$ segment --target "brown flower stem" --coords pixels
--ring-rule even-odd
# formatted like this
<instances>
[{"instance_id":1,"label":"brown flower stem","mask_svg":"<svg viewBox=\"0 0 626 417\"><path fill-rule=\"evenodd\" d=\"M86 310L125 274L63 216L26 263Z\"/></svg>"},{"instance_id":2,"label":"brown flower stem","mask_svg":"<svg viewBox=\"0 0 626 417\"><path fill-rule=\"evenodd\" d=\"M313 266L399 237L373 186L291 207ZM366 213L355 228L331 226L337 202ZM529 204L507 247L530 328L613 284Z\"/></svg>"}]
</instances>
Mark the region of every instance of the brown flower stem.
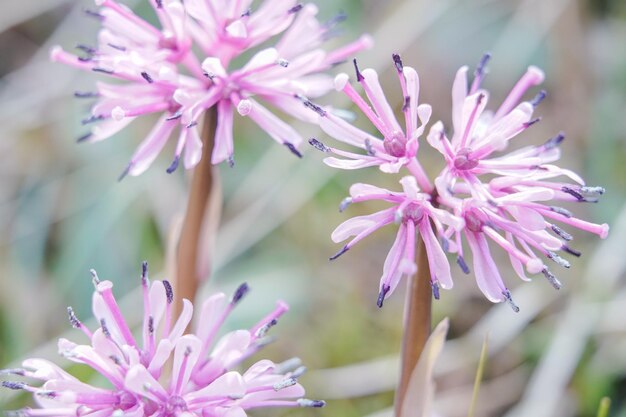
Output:
<instances>
[{"instance_id":1,"label":"brown flower stem","mask_svg":"<svg viewBox=\"0 0 626 417\"><path fill-rule=\"evenodd\" d=\"M206 111L201 136L203 144L202 156L200 161L193 171L190 187L187 207L183 221L176 256L175 303L175 314L181 313L182 305L182 299L194 300L201 279L203 278L199 269L199 252L204 249L202 243L202 234L211 200L214 194L219 194L219 187L211 159L217 122L217 112L214 106Z\"/></svg>"},{"instance_id":2,"label":"brown flower stem","mask_svg":"<svg viewBox=\"0 0 626 417\"><path fill-rule=\"evenodd\" d=\"M400 382L396 393L395 406L395 414L399 417L412 373L416 366L431 331L432 292L429 265L426 252L426 248L421 238L418 235L417 250L417 273L410 277L408 281L405 308L405 315L404 332L402 345Z\"/></svg>"}]
</instances>

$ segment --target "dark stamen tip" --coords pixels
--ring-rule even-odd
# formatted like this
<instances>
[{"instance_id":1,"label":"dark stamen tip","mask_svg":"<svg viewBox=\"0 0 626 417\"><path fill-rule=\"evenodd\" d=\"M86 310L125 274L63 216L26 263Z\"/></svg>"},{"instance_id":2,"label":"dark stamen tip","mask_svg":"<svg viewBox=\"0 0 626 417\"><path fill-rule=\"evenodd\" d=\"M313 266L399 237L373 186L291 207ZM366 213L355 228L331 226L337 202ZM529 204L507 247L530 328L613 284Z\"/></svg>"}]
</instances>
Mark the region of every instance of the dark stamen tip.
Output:
<instances>
[{"instance_id":1,"label":"dark stamen tip","mask_svg":"<svg viewBox=\"0 0 626 417\"><path fill-rule=\"evenodd\" d=\"M403 63L399 54L395 53L391 55L394 62L395 67L398 73L402 73L403 71Z\"/></svg>"},{"instance_id":2,"label":"dark stamen tip","mask_svg":"<svg viewBox=\"0 0 626 417\"><path fill-rule=\"evenodd\" d=\"M384 301L387 294L390 290L390 286L385 284L384 284L378 295L377 302L377 304L378 308L382 308L383 306Z\"/></svg>"},{"instance_id":3,"label":"dark stamen tip","mask_svg":"<svg viewBox=\"0 0 626 417\"><path fill-rule=\"evenodd\" d=\"M152 77L146 72L144 71L145 72L141 72L141 76L149 83L153 83L154 81Z\"/></svg>"},{"instance_id":4,"label":"dark stamen tip","mask_svg":"<svg viewBox=\"0 0 626 417\"><path fill-rule=\"evenodd\" d=\"M502 293L505 298L505 299L511 307L514 312L517 313L521 310L520 309L514 302L511 295L510 291L507 289Z\"/></svg>"},{"instance_id":5,"label":"dark stamen tip","mask_svg":"<svg viewBox=\"0 0 626 417\"><path fill-rule=\"evenodd\" d=\"M167 173L170 174L174 172L177 168L179 164L180 159L180 155L176 155L169 167L166 170Z\"/></svg>"},{"instance_id":6,"label":"dark stamen tip","mask_svg":"<svg viewBox=\"0 0 626 417\"><path fill-rule=\"evenodd\" d=\"M173 302L174 296L173 289L171 283L167 280L163 280L162 283L164 287L166 298L168 304L172 304Z\"/></svg>"},{"instance_id":7,"label":"dark stamen tip","mask_svg":"<svg viewBox=\"0 0 626 417\"><path fill-rule=\"evenodd\" d=\"M86 125L92 123L106 119L105 118L105 116L101 115L91 115L91 116L82 120L81 123L82 125Z\"/></svg>"},{"instance_id":8,"label":"dark stamen tip","mask_svg":"<svg viewBox=\"0 0 626 417\"><path fill-rule=\"evenodd\" d=\"M346 245L339 251L329 258L330 261L332 261L336 259L349 250L349 247Z\"/></svg>"},{"instance_id":9,"label":"dark stamen tip","mask_svg":"<svg viewBox=\"0 0 626 417\"><path fill-rule=\"evenodd\" d=\"M440 298L440 288L438 282L431 282L431 286L433 297L437 300L441 299Z\"/></svg>"},{"instance_id":10,"label":"dark stamen tip","mask_svg":"<svg viewBox=\"0 0 626 417\"><path fill-rule=\"evenodd\" d=\"M186 128L192 128L198 125L198 122L197 121L193 121L187 125Z\"/></svg>"},{"instance_id":11,"label":"dark stamen tip","mask_svg":"<svg viewBox=\"0 0 626 417\"><path fill-rule=\"evenodd\" d=\"M75 91L74 93L74 97L79 98L95 98L99 97L99 93L97 92L87 92Z\"/></svg>"},{"instance_id":12,"label":"dark stamen tip","mask_svg":"<svg viewBox=\"0 0 626 417\"><path fill-rule=\"evenodd\" d=\"M92 133L90 132L79 137L76 141L77 143L81 143L87 141L92 135Z\"/></svg>"},{"instance_id":13,"label":"dark stamen tip","mask_svg":"<svg viewBox=\"0 0 626 417\"><path fill-rule=\"evenodd\" d=\"M247 283L243 282L237 289L234 294L231 302L234 304L238 303L249 291L250 289Z\"/></svg>"},{"instance_id":14,"label":"dark stamen tip","mask_svg":"<svg viewBox=\"0 0 626 417\"><path fill-rule=\"evenodd\" d=\"M546 268L545 267L542 271L542 272L551 285L557 290L559 290L562 288L562 284L560 282L553 273Z\"/></svg>"},{"instance_id":15,"label":"dark stamen tip","mask_svg":"<svg viewBox=\"0 0 626 417\"><path fill-rule=\"evenodd\" d=\"M305 98L302 98L303 105L308 108L314 111L321 116L324 117L327 115L327 112L320 106L316 104Z\"/></svg>"},{"instance_id":16,"label":"dark stamen tip","mask_svg":"<svg viewBox=\"0 0 626 417\"><path fill-rule=\"evenodd\" d=\"M331 148L330 148L316 138L310 138L308 142L312 146L318 150L325 153L329 153L331 152Z\"/></svg>"},{"instance_id":17,"label":"dark stamen tip","mask_svg":"<svg viewBox=\"0 0 626 417\"><path fill-rule=\"evenodd\" d=\"M466 262L463 257L459 255L456 261L458 265L465 274L470 274L470 270Z\"/></svg>"},{"instance_id":18,"label":"dark stamen tip","mask_svg":"<svg viewBox=\"0 0 626 417\"><path fill-rule=\"evenodd\" d=\"M141 277L143 281L147 281L148 277L148 262L144 260L142 263L142 270Z\"/></svg>"},{"instance_id":19,"label":"dark stamen tip","mask_svg":"<svg viewBox=\"0 0 626 417\"><path fill-rule=\"evenodd\" d=\"M548 93L544 90L542 90L531 100L530 104L534 107L537 107L545 98L547 94Z\"/></svg>"},{"instance_id":20,"label":"dark stamen tip","mask_svg":"<svg viewBox=\"0 0 626 417\"><path fill-rule=\"evenodd\" d=\"M297 403L302 407L307 407L320 408L325 406L326 402L322 400L318 400L304 399L302 398L297 400Z\"/></svg>"},{"instance_id":21,"label":"dark stamen tip","mask_svg":"<svg viewBox=\"0 0 626 417\"><path fill-rule=\"evenodd\" d=\"M16 390L21 390L25 388L27 384L20 382L6 381L2 381L2 386L9 389Z\"/></svg>"},{"instance_id":22,"label":"dark stamen tip","mask_svg":"<svg viewBox=\"0 0 626 417\"><path fill-rule=\"evenodd\" d=\"M303 5L302 4L298 4L289 9L287 13L290 14L296 13L300 11L303 7Z\"/></svg>"},{"instance_id":23,"label":"dark stamen tip","mask_svg":"<svg viewBox=\"0 0 626 417\"><path fill-rule=\"evenodd\" d=\"M74 312L72 307L68 306L67 309L68 318L73 328L79 328L81 327L81 323L76 316Z\"/></svg>"},{"instance_id":24,"label":"dark stamen tip","mask_svg":"<svg viewBox=\"0 0 626 417\"><path fill-rule=\"evenodd\" d=\"M552 149L559 146L563 141L565 139L565 135L563 132L559 132L557 135L545 142L544 147L546 149Z\"/></svg>"},{"instance_id":25,"label":"dark stamen tip","mask_svg":"<svg viewBox=\"0 0 626 417\"><path fill-rule=\"evenodd\" d=\"M341 202L339 206L339 212L342 212L346 210L348 206L352 203L352 198L350 197L345 197Z\"/></svg>"},{"instance_id":26,"label":"dark stamen tip","mask_svg":"<svg viewBox=\"0 0 626 417\"><path fill-rule=\"evenodd\" d=\"M104 18L105 17L101 14L99 12L88 9L84 9L83 11L87 16L95 18L99 20L103 20Z\"/></svg>"},{"instance_id":27,"label":"dark stamen tip","mask_svg":"<svg viewBox=\"0 0 626 417\"><path fill-rule=\"evenodd\" d=\"M563 245L561 248L563 251L576 257L580 257L582 254L583 253L579 251L570 247L567 245Z\"/></svg>"},{"instance_id":28,"label":"dark stamen tip","mask_svg":"<svg viewBox=\"0 0 626 417\"><path fill-rule=\"evenodd\" d=\"M133 162L130 162L118 178L118 182L122 181L129 173L133 165Z\"/></svg>"},{"instance_id":29,"label":"dark stamen tip","mask_svg":"<svg viewBox=\"0 0 626 417\"><path fill-rule=\"evenodd\" d=\"M568 194L569 194L574 197L579 201L586 201L585 197L580 193L572 188L567 186L562 186L560 190Z\"/></svg>"},{"instance_id":30,"label":"dark stamen tip","mask_svg":"<svg viewBox=\"0 0 626 417\"><path fill-rule=\"evenodd\" d=\"M102 73L110 75L115 73L114 72L113 70L99 67L96 67L92 68L92 71Z\"/></svg>"},{"instance_id":31,"label":"dark stamen tip","mask_svg":"<svg viewBox=\"0 0 626 417\"><path fill-rule=\"evenodd\" d=\"M402 107L402 111L405 112L409 109L410 105L410 96L406 96L404 99L404 102Z\"/></svg>"},{"instance_id":32,"label":"dark stamen tip","mask_svg":"<svg viewBox=\"0 0 626 417\"><path fill-rule=\"evenodd\" d=\"M154 332L154 318L153 316L149 316L148 321L148 330L149 334L153 334Z\"/></svg>"},{"instance_id":33,"label":"dark stamen tip","mask_svg":"<svg viewBox=\"0 0 626 417\"><path fill-rule=\"evenodd\" d=\"M155 0L155 2L157 6L157 8L161 9L162 7L163 9L163 1L161 0Z\"/></svg>"},{"instance_id":34,"label":"dark stamen tip","mask_svg":"<svg viewBox=\"0 0 626 417\"><path fill-rule=\"evenodd\" d=\"M290 142L284 142L284 144L291 152L292 153L299 158L302 158L303 156L300 151L296 148L294 144Z\"/></svg>"},{"instance_id":35,"label":"dark stamen tip","mask_svg":"<svg viewBox=\"0 0 626 417\"><path fill-rule=\"evenodd\" d=\"M356 74L357 81L360 82L364 80L364 78L359 69L356 58L352 60L354 61L353 62Z\"/></svg>"},{"instance_id":36,"label":"dark stamen tip","mask_svg":"<svg viewBox=\"0 0 626 417\"><path fill-rule=\"evenodd\" d=\"M534 119L529 121L530 122L525 122L524 121L523 126L525 129L528 128L537 123L541 120L541 117L538 117Z\"/></svg>"},{"instance_id":37,"label":"dark stamen tip","mask_svg":"<svg viewBox=\"0 0 626 417\"><path fill-rule=\"evenodd\" d=\"M475 70L474 75L476 77L482 76L485 73L486 67L488 63L492 56L490 52L485 52L487 53L484 53Z\"/></svg>"},{"instance_id":38,"label":"dark stamen tip","mask_svg":"<svg viewBox=\"0 0 626 417\"><path fill-rule=\"evenodd\" d=\"M180 119L182 116L182 111L179 111L166 118L167 121L170 121Z\"/></svg>"},{"instance_id":39,"label":"dark stamen tip","mask_svg":"<svg viewBox=\"0 0 626 417\"><path fill-rule=\"evenodd\" d=\"M230 168L233 168L235 166L235 162L233 154L232 156L231 154L228 158L228 164Z\"/></svg>"}]
</instances>

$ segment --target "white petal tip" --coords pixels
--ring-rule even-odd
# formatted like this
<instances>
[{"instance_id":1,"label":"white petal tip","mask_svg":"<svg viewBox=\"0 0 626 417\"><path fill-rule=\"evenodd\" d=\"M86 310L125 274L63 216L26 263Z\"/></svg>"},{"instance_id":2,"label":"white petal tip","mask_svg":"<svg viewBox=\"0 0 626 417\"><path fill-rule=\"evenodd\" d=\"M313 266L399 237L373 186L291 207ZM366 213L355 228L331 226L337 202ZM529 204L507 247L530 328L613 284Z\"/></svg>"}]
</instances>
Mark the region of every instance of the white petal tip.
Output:
<instances>
[{"instance_id":1,"label":"white petal tip","mask_svg":"<svg viewBox=\"0 0 626 417\"><path fill-rule=\"evenodd\" d=\"M540 273L544 268L544 265L542 261L537 258L536 258L529 260L526 264L526 268L529 273L534 274Z\"/></svg>"},{"instance_id":2,"label":"white petal tip","mask_svg":"<svg viewBox=\"0 0 626 417\"><path fill-rule=\"evenodd\" d=\"M121 121L125 116L125 112L120 106L116 106L116 107L112 109L111 114L112 119L116 121Z\"/></svg>"},{"instance_id":3,"label":"white petal tip","mask_svg":"<svg viewBox=\"0 0 626 417\"><path fill-rule=\"evenodd\" d=\"M337 91L342 91L345 87L349 81L349 77L348 74L344 73L340 73L335 77L334 82L334 86Z\"/></svg>"},{"instance_id":4,"label":"white petal tip","mask_svg":"<svg viewBox=\"0 0 626 417\"><path fill-rule=\"evenodd\" d=\"M237 108L238 113L242 116L246 116L249 115L252 110L252 103L250 100L244 99L238 103Z\"/></svg>"},{"instance_id":5,"label":"white petal tip","mask_svg":"<svg viewBox=\"0 0 626 417\"><path fill-rule=\"evenodd\" d=\"M50 60L55 62L57 61L59 56L63 53L63 50L61 46L57 45L51 48L49 55Z\"/></svg>"},{"instance_id":6,"label":"white petal tip","mask_svg":"<svg viewBox=\"0 0 626 417\"><path fill-rule=\"evenodd\" d=\"M542 83L545 79L545 75L544 71L539 68L535 66L529 66L527 70L527 74L531 77L533 84L537 85Z\"/></svg>"},{"instance_id":7,"label":"white petal tip","mask_svg":"<svg viewBox=\"0 0 626 417\"><path fill-rule=\"evenodd\" d=\"M602 239L606 239L608 237L609 231L610 228L608 224L604 223L606 224L602 224L601 229L602 227L600 236Z\"/></svg>"},{"instance_id":8,"label":"white petal tip","mask_svg":"<svg viewBox=\"0 0 626 417\"><path fill-rule=\"evenodd\" d=\"M374 41L372 36L368 34L363 34L359 39L363 47L363 48L368 49L372 48L374 44Z\"/></svg>"}]
</instances>

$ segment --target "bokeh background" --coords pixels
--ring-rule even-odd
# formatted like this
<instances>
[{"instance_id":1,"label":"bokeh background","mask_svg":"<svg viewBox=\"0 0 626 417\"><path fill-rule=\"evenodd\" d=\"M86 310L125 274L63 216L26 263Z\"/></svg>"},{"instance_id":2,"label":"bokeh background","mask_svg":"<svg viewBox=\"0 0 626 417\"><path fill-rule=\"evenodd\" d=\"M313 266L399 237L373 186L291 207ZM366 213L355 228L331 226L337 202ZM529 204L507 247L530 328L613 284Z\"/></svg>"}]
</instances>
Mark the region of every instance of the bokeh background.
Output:
<instances>
[{"instance_id":1,"label":"bokeh background","mask_svg":"<svg viewBox=\"0 0 626 417\"><path fill-rule=\"evenodd\" d=\"M454 269L456 287L435 304L435 321L450 317L449 339L436 368L436 409L441 416L466 416L482 341L489 334L489 356L476 416L594 416L603 395L612 398L611 416L626 416L626 129L626 3L622 0L474 0L334 0L318 0L321 15L330 18L340 10L348 14L342 37L347 40L367 31L375 37L375 47L359 56L360 66L378 69L391 102L400 107L401 96L390 53L401 52L405 63L418 69L422 83L421 100L434 105L433 120L450 121L450 88L457 67L475 64L485 50L494 54L485 83L496 104L531 63L546 69L548 98L538 108L543 122L514 140L513 147L541 143L562 129L567 135L561 164L583 174L589 184L607 187L601 204L568 206L577 216L611 224L611 235L604 241L576 232L575 245L584 252L571 269L558 271L565 288L556 292L542 277L521 286L504 258L502 273L522 311L515 315L507 305L492 305L479 294L473 279ZM91 268L114 282L124 310L137 321L140 260L149 260L153 277L166 278L168 237L186 202L187 178L181 169L172 176L165 173L171 157L166 152L143 176L116 181L150 122L141 119L111 139L94 145L76 145L75 139L85 132L79 122L87 112L86 103L72 99L73 90L89 90L97 76L47 62L49 48L57 43L69 49L77 43L93 43L98 25L82 13L93 2L66 0L0 0L0 368L12 366L28 355L57 360L56 339L61 335L82 338L67 324L65 306L72 305L81 319L90 317ZM379 310L375 304L382 262L395 234L392 227L377 233L331 264L326 259L338 249L328 238L335 226L350 216L373 211L366 203L338 214L337 207L352 182L361 181L397 189L396 177L382 177L376 169L356 172L337 172L323 165L319 153L307 149L303 160L297 160L240 117L236 129L236 168L220 167L225 201L214 263L214 274L201 292L231 291L244 280L254 289L229 322L229 328L251 325L280 298L289 302L293 309L273 332L280 339L264 353L273 360L299 355L311 370L302 380L310 397L328 399L327 409L279 411L278 416L388 416L398 375L398 354L402 333L403 287ZM29 398L3 389L0 393L0 410L15 409L29 403ZM419 158L433 175L440 167L439 158L424 145ZM307 136L328 140L316 127L295 124ZM340 94L330 93L322 102L340 107L348 105ZM124 1L141 13L148 9L144 0ZM86 379L95 377L82 367L72 369ZM336 71L353 71L347 64Z\"/></svg>"}]
</instances>

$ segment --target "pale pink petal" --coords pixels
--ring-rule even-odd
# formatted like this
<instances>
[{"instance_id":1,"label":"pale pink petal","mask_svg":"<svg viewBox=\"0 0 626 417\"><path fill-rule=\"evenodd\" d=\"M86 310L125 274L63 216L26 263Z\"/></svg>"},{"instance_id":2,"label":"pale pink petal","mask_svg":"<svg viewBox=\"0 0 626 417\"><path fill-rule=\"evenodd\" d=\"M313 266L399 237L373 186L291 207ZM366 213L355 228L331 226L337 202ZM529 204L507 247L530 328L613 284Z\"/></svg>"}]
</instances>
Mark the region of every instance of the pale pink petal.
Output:
<instances>
[{"instance_id":1,"label":"pale pink petal","mask_svg":"<svg viewBox=\"0 0 626 417\"><path fill-rule=\"evenodd\" d=\"M502 294L506 289L491 255L486 239L481 233L467 232L466 235L468 243L472 251L474 273L479 287L483 293L490 301L495 303L504 301L506 297Z\"/></svg>"},{"instance_id":2,"label":"pale pink petal","mask_svg":"<svg viewBox=\"0 0 626 417\"><path fill-rule=\"evenodd\" d=\"M217 164L230 158L233 154L233 104L228 100L222 100L217 103L218 109L217 108L218 115L217 126L215 134L215 142L211 160L212 164Z\"/></svg>"}]
</instances>

